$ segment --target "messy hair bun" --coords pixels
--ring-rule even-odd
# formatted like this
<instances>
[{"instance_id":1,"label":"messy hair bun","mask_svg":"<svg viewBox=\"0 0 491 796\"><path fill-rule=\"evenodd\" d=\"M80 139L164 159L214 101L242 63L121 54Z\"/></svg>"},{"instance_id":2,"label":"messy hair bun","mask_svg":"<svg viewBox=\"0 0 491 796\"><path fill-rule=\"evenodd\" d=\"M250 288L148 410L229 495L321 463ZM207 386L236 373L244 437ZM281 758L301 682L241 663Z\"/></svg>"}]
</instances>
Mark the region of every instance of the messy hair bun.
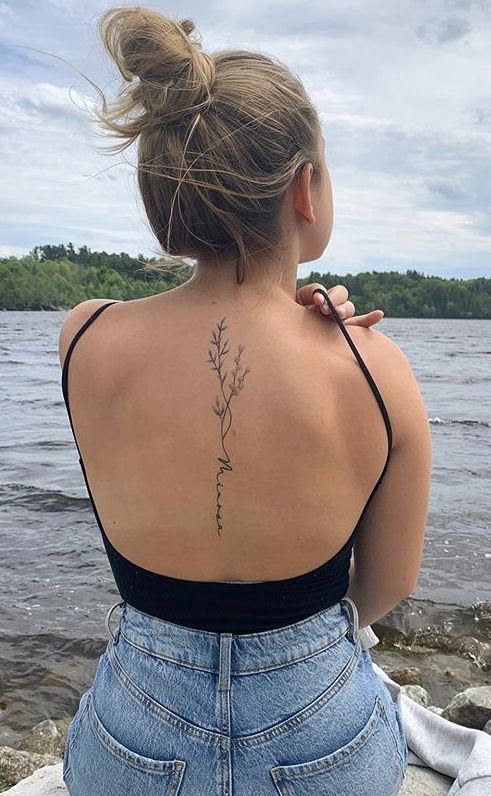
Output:
<instances>
[{"instance_id":1,"label":"messy hair bun","mask_svg":"<svg viewBox=\"0 0 491 796\"><path fill-rule=\"evenodd\" d=\"M315 180L321 169L319 149L320 121L300 80L282 63L271 56L247 50L227 49L209 55L202 50L192 19L178 20L142 6L115 6L102 13L97 27L105 49L114 61L125 84L110 108L101 89L102 110L95 109L98 125L122 142L108 148L111 153L120 152L138 139L138 183L149 221L167 259L226 253L236 261L237 281L241 283L254 256L265 250L276 256L281 246L280 212L285 192L305 162L313 163ZM180 218L174 223L176 209Z\"/></svg>"},{"instance_id":2,"label":"messy hair bun","mask_svg":"<svg viewBox=\"0 0 491 796\"><path fill-rule=\"evenodd\" d=\"M124 6L108 9L99 19L98 30L105 48L116 64L124 80L131 83L125 97L121 97L117 112L117 116L139 104L150 117L158 115L161 123L170 123L177 120L187 112L195 112L210 101L210 92L215 80L215 67L212 58L200 50L200 42L189 38L196 27L191 19L173 20L152 10L134 6ZM141 118L135 128L136 135L143 131ZM132 83L133 78L140 78L137 84Z\"/></svg>"}]
</instances>

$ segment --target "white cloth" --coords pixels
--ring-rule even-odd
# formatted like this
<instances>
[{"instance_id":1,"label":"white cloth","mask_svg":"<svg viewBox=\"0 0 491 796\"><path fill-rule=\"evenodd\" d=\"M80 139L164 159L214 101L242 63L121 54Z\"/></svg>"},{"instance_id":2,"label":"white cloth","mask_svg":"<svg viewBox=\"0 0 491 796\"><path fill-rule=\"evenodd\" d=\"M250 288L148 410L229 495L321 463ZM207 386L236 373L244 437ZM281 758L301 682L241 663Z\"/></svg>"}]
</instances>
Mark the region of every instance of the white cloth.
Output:
<instances>
[{"instance_id":1,"label":"white cloth","mask_svg":"<svg viewBox=\"0 0 491 796\"><path fill-rule=\"evenodd\" d=\"M407 739L409 764L430 768L455 780L448 792L448 796L491 796L491 736L481 730L468 728L450 721L417 703L401 690L401 686L390 678L384 671L372 661L374 670L384 682L400 710ZM367 649L380 642L370 625L359 629L361 645Z\"/></svg>"}]
</instances>

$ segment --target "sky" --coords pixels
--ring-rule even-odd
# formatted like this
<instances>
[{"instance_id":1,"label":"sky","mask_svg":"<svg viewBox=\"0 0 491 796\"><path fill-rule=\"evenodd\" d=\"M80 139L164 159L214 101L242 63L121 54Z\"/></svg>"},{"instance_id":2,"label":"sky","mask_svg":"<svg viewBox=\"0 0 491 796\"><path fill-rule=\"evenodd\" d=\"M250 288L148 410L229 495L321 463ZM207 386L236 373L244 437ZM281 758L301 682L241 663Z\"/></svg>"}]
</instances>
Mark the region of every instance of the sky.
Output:
<instances>
[{"instance_id":1,"label":"sky","mask_svg":"<svg viewBox=\"0 0 491 796\"><path fill-rule=\"evenodd\" d=\"M460 278L491 276L491 0L282 0L174 1L143 4L179 19L193 18L206 52L236 46L275 55L301 78L321 117L334 203L334 223L331 239L322 257L299 267L300 278L314 271L341 274L376 271L416 269L421 273ZM99 85L110 100L121 88L121 76L98 40L96 26L101 12L117 3L89 0L0 0L0 256L23 255L37 245L72 243L76 249L86 244L91 250L158 256L160 247L150 228L136 184L136 148L111 156L99 151L115 140L104 138L86 109L99 100L97 92L79 71Z\"/></svg>"}]
</instances>

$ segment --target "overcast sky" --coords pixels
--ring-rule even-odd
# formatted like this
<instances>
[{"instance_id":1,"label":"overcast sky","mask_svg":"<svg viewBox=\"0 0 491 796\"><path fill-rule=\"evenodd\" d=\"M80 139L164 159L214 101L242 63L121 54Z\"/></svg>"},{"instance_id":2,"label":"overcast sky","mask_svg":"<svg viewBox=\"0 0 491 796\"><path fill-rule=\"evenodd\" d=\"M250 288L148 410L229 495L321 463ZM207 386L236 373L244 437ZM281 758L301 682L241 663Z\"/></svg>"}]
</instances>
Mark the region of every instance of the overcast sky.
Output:
<instances>
[{"instance_id":1,"label":"overcast sky","mask_svg":"<svg viewBox=\"0 0 491 796\"><path fill-rule=\"evenodd\" d=\"M164 2L156 0L145 5L179 18L192 17L202 37L202 48L209 52L229 46L248 48L276 55L301 77L321 116L334 198L334 224L332 238L322 258L299 267L300 277L314 271L340 273L414 268L425 273L459 277L491 276L491 0L310 0L306 2L255 0ZM120 75L104 54L96 33L97 16L115 3L98 0L0 0L0 164L2 189L0 193L0 256L25 254L36 245L68 243L100 250L157 255L158 243L151 233L136 187L134 147L117 156L104 155L94 149L106 143L83 107L98 99L96 90L76 72L78 68L112 97L120 85ZM34 52L25 47L37 48L60 57Z\"/></svg>"}]
</instances>

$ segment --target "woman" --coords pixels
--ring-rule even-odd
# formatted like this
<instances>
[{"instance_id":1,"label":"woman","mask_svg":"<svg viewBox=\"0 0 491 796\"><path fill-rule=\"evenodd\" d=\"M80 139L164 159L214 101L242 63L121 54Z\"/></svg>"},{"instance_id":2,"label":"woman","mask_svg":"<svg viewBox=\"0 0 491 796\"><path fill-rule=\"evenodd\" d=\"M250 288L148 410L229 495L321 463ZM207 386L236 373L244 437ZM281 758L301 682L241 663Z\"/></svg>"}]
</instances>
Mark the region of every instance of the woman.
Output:
<instances>
[{"instance_id":1,"label":"woman","mask_svg":"<svg viewBox=\"0 0 491 796\"><path fill-rule=\"evenodd\" d=\"M296 291L298 264L319 258L330 240L333 219L331 187L318 115L298 78L273 57L233 49L207 55L192 37L194 26L136 6L104 11L98 31L127 84L111 109L104 100L98 123L122 140L119 150L138 140L138 182L149 221L165 253L196 259L193 277L175 289L135 301L94 300L80 304L67 315L60 337L63 392L93 508L121 597L106 616L110 640L69 729L62 773L71 796L231 794L235 795L396 794L404 777L408 756L401 716L360 642L359 629L381 618L416 587L423 550L431 466L430 432L421 394L407 359L395 342L367 327L377 318L351 319L348 334L322 284ZM340 285L330 296L352 316L346 292ZM108 624L113 608L123 608L117 632ZM318 310L323 298L335 319L329 324Z\"/></svg>"}]
</instances>

